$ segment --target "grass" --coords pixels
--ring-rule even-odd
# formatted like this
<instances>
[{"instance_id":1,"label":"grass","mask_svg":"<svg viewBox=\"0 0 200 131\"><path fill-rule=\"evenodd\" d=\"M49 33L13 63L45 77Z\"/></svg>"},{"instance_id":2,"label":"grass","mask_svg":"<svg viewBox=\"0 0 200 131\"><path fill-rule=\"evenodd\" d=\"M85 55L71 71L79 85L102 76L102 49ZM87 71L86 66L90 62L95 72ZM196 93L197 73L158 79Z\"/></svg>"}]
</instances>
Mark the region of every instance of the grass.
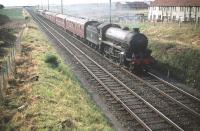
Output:
<instances>
[{"instance_id":1,"label":"grass","mask_svg":"<svg viewBox=\"0 0 200 131\"><path fill-rule=\"evenodd\" d=\"M82 131L87 130L87 131L102 130L110 131L114 130L102 112L93 102L90 97L77 79L71 71L69 67L65 65L61 59L51 46L49 45L47 41L34 24L29 24L28 28L25 29L24 34L25 34L22 41L23 45L22 53L25 55L21 58L28 57L25 59L30 62L26 68L18 69L18 75L21 76L25 74L31 78L31 79L27 78L30 81L25 84L15 88L20 90L20 95L14 100L18 107L23 107L23 105L27 105L22 110L15 112L11 120L4 126L4 130L8 129L23 130L78 130ZM56 67L53 67L48 63L45 62L47 56L56 56L60 64ZM31 80L35 74L38 78L38 80ZM27 64L24 62L18 62L21 63L20 67ZM22 73L23 69L25 71Z\"/></svg>"},{"instance_id":2,"label":"grass","mask_svg":"<svg viewBox=\"0 0 200 131\"><path fill-rule=\"evenodd\" d=\"M199 49L196 49L187 47L183 47L179 45L171 43L162 44L156 43L152 43L154 44L150 44L149 48L153 51L152 54L154 57L158 62L158 63L156 66L156 68L165 74L168 74L168 70L171 76L191 86L192 87L197 89L200 90L200 81L199 83L200 75L200 54Z\"/></svg>"},{"instance_id":3,"label":"grass","mask_svg":"<svg viewBox=\"0 0 200 131\"><path fill-rule=\"evenodd\" d=\"M4 8L6 9L0 9L0 14L8 16L11 20L24 20L23 14L22 11L24 9L20 8L6 8L8 9Z\"/></svg>"},{"instance_id":4,"label":"grass","mask_svg":"<svg viewBox=\"0 0 200 131\"><path fill-rule=\"evenodd\" d=\"M143 26L142 31L144 33L148 36L150 42L149 46L151 50L152 48L153 53L152 54L154 57L158 62L159 69L161 69L163 73L164 72L169 71L172 77L173 77L189 85L189 86L200 90L200 81L199 83L200 74L199 69L200 71L200 62L199 64L200 58L200 34L200 27L199 25L196 29L194 25L188 24L182 24L181 28L177 23L176 23L156 23L155 25L149 24Z\"/></svg>"},{"instance_id":5,"label":"grass","mask_svg":"<svg viewBox=\"0 0 200 131\"><path fill-rule=\"evenodd\" d=\"M200 48L200 23L195 29L195 25L193 24L184 24L183 22L180 28L178 23L156 23L146 22L144 23L140 22L136 22L134 23L120 23L121 26L126 26L130 28L130 29L134 27L139 27L141 31L142 32L146 35L148 36L149 40L154 42L161 43L161 44L164 43L168 42L169 43L174 43L185 46L191 47L191 46L195 48Z\"/></svg>"}]
</instances>

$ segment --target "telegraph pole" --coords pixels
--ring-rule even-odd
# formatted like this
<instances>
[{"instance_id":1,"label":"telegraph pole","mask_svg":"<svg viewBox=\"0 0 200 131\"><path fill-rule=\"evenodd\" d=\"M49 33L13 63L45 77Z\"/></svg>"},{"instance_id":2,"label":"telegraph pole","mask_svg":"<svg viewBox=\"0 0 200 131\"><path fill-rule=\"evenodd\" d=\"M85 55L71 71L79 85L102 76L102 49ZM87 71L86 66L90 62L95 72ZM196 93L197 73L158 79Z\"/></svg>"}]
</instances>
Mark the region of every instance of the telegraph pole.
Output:
<instances>
[{"instance_id":1,"label":"telegraph pole","mask_svg":"<svg viewBox=\"0 0 200 131\"><path fill-rule=\"evenodd\" d=\"M61 0L61 14L63 14L63 0Z\"/></svg>"},{"instance_id":2,"label":"telegraph pole","mask_svg":"<svg viewBox=\"0 0 200 131\"><path fill-rule=\"evenodd\" d=\"M109 0L110 4L110 13L109 11L110 15L109 13L110 17L109 15L110 20L109 18L110 24L111 24L111 0Z\"/></svg>"},{"instance_id":3,"label":"telegraph pole","mask_svg":"<svg viewBox=\"0 0 200 131\"><path fill-rule=\"evenodd\" d=\"M43 4L42 0L41 1L41 9L43 9Z\"/></svg>"},{"instance_id":4,"label":"telegraph pole","mask_svg":"<svg viewBox=\"0 0 200 131\"><path fill-rule=\"evenodd\" d=\"M49 10L49 0L48 1L48 12Z\"/></svg>"}]
</instances>

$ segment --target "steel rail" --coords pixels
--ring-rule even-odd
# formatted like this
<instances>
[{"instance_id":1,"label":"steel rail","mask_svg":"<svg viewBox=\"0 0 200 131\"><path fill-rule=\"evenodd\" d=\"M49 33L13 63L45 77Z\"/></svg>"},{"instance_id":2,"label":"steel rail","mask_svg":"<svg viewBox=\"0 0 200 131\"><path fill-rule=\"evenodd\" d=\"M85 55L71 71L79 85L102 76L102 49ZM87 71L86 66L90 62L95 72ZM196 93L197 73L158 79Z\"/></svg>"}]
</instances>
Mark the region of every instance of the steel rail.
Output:
<instances>
[{"instance_id":1,"label":"steel rail","mask_svg":"<svg viewBox=\"0 0 200 131\"><path fill-rule=\"evenodd\" d=\"M200 102L200 99L195 96L194 96L187 92L181 89L170 83L166 81L161 78L160 78L154 74L150 72L148 72L149 75L157 79L165 84L166 84L176 90L190 97L199 102Z\"/></svg>"},{"instance_id":2,"label":"steel rail","mask_svg":"<svg viewBox=\"0 0 200 131\"><path fill-rule=\"evenodd\" d=\"M196 117L200 119L200 114L195 111L194 110L189 108L189 107L177 100L171 96L167 94L163 91L159 89L147 82L141 78L135 75L124 69L121 69L127 72L126 73L130 74L130 75L139 80L145 84L150 87L154 90L158 92L173 102L174 102L180 106L194 115L194 117Z\"/></svg>"},{"instance_id":3,"label":"steel rail","mask_svg":"<svg viewBox=\"0 0 200 131\"><path fill-rule=\"evenodd\" d=\"M138 98L139 98L145 103L152 109L157 113L158 113L158 115L167 121L167 122L178 130L184 130L182 129L177 125L165 116L150 104L134 92L124 84L111 74L103 68L88 56L83 52L75 46L68 40L58 32L51 27L47 24L50 28L51 28L64 39L69 42L72 46L78 50L87 57L103 70L108 73L111 77L117 81L124 87L128 90L134 95ZM58 42L67 48L65 45L63 45L61 41L55 36L54 36L58 41ZM53 34L49 31L50 30L45 27L47 31L48 30L51 34L52 36ZM44 23L43 25L38 19L38 23L39 21L44 27ZM67 50L72 53L69 49ZM143 127L145 124L144 122ZM78 59L77 56L76 58Z\"/></svg>"}]
</instances>

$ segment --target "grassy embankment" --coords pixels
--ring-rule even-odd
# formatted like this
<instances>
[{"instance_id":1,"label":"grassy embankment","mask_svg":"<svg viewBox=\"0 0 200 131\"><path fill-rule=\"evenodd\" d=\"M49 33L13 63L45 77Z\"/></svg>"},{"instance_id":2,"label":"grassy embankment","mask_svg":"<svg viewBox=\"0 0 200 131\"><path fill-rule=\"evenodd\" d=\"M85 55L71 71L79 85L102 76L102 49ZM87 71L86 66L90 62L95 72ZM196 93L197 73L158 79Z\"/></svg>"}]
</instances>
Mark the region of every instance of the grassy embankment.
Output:
<instances>
[{"instance_id":1,"label":"grassy embankment","mask_svg":"<svg viewBox=\"0 0 200 131\"><path fill-rule=\"evenodd\" d=\"M199 26L195 29L195 25L187 24L181 24L181 29L177 23L156 23L154 26L153 23L137 23L136 26L140 27L142 32L148 36L150 42L149 47L153 51L152 54L154 57L158 62L158 67L163 73L167 74L167 73L169 69L170 75L171 76L172 76L184 82L192 87L193 87L200 90L200 35L200 26ZM133 28L134 24L132 24Z\"/></svg>"},{"instance_id":2,"label":"grassy embankment","mask_svg":"<svg viewBox=\"0 0 200 131\"><path fill-rule=\"evenodd\" d=\"M7 91L7 104L0 109L2 111L0 115L2 127L3 130L15 129L16 130L82 130L80 131L87 130L114 130L111 126L108 121L100 110L91 100L89 96L83 88L77 79L71 71L69 67L66 66L58 55L56 54L54 49L49 45L47 41L44 37L38 30L37 26L32 23L25 29L22 44L22 53L16 58L17 64L17 75L15 79L10 81L10 87Z\"/></svg>"},{"instance_id":3,"label":"grassy embankment","mask_svg":"<svg viewBox=\"0 0 200 131\"><path fill-rule=\"evenodd\" d=\"M20 8L7 8L3 9L0 9L0 14L8 16L11 20L20 20L24 19L22 11L24 9Z\"/></svg>"}]
</instances>

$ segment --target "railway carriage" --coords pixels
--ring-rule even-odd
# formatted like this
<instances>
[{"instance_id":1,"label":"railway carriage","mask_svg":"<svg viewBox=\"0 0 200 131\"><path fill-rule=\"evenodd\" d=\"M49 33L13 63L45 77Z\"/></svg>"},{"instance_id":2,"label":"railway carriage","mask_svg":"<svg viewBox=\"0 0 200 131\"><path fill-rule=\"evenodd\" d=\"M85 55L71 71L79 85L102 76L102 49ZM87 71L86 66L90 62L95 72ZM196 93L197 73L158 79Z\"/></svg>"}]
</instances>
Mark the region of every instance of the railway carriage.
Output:
<instances>
[{"instance_id":1,"label":"railway carriage","mask_svg":"<svg viewBox=\"0 0 200 131\"><path fill-rule=\"evenodd\" d=\"M85 25L88 21L88 20L80 18L69 16L67 16L65 20L66 20L66 24L65 29L80 37L81 38L85 38Z\"/></svg>"},{"instance_id":2,"label":"railway carriage","mask_svg":"<svg viewBox=\"0 0 200 131\"><path fill-rule=\"evenodd\" d=\"M37 10L37 12L39 15L43 15L44 10Z\"/></svg>"},{"instance_id":3,"label":"railway carriage","mask_svg":"<svg viewBox=\"0 0 200 131\"><path fill-rule=\"evenodd\" d=\"M56 16L58 13L51 12L49 15L49 20L53 22L54 23L56 23Z\"/></svg>"},{"instance_id":4,"label":"railway carriage","mask_svg":"<svg viewBox=\"0 0 200 131\"><path fill-rule=\"evenodd\" d=\"M65 29L66 29L66 20L67 16L62 14L57 14L56 17L56 24L60 26Z\"/></svg>"},{"instance_id":5,"label":"railway carriage","mask_svg":"<svg viewBox=\"0 0 200 131\"><path fill-rule=\"evenodd\" d=\"M50 18L51 12L45 11L44 10L44 15L43 15L45 18L50 20Z\"/></svg>"}]
</instances>

